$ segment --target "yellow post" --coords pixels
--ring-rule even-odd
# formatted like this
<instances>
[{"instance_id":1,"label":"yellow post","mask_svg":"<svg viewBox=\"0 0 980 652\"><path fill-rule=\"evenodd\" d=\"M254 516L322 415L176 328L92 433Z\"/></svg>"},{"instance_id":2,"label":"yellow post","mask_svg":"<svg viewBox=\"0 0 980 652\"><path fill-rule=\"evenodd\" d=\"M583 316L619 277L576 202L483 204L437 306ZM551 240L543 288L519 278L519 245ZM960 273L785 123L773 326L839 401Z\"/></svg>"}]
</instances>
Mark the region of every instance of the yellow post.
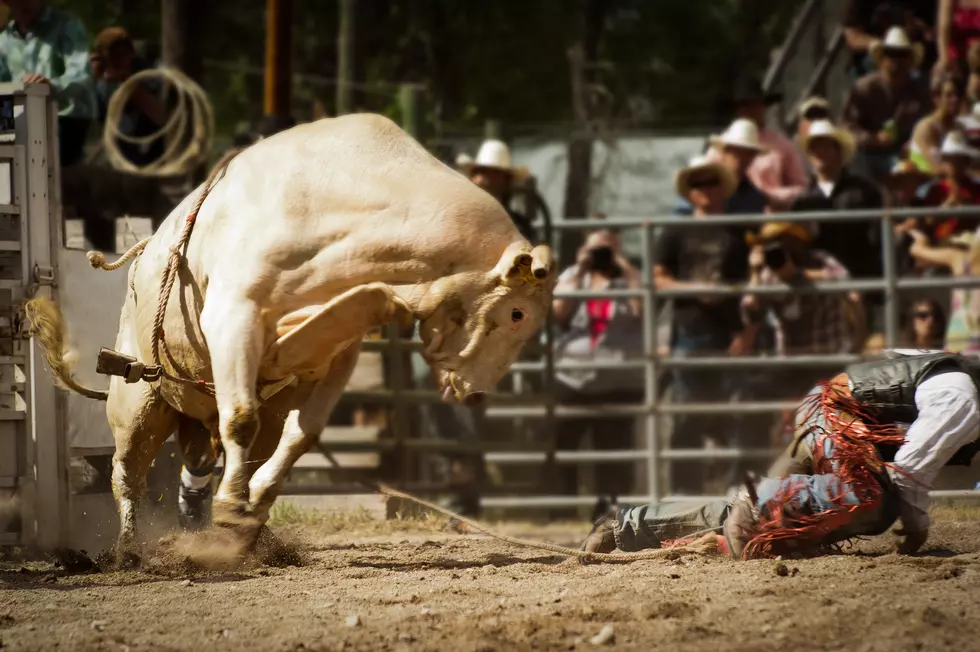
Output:
<instances>
[{"instance_id":1,"label":"yellow post","mask_svg":"<svg viewBox=\"0 0 980 652\"><path fill-rule=\"evenodd\" d=\"M286 116L290 114L291 85L291 64L292 0L267 0L267 21L264 109L266 115Z\"/></svg>"}]
</instances>

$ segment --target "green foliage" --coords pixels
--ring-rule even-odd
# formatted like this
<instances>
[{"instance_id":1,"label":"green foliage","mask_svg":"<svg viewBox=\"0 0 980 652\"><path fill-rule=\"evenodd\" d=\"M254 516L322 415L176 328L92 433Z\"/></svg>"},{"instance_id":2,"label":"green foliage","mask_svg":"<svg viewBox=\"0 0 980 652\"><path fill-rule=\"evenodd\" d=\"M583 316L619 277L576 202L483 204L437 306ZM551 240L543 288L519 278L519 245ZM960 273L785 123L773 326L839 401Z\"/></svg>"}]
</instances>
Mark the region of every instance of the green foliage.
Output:
<instances>
[{"instance_id":1,"label":"green foliage","mask_svg":"<svg viewBox=\"0 0 980 652\"><path fill-rule=\"evenodd\" d=\"M719 122L726 118L719 107L735 74L746 70L762 73L772 48L779 45L801 0L495 0L489 3L466 0L357 0L355 27L355 105L361 110L378 111L398 119L397 86L404 81L423 84L428 129L446 134L478 131L486 119L500 119L506 126L567 124L573 119L568 48L581 39L584 7L599 5L605 10L592 95L600 101L601 112L615 126L687 127ZM221 132L230 133L239 122L259 118L262 108L265 25L264 1L209 0L198 5L203 28L204 84L212 98ZM297 119L309 119L315 101L332 113L335 90L338 0L296 0L292 55L294 72L293 111ZM108 25L124 25L138 39L159 42L160 2L125 0L51 0L79 15L93 35Z\"/></svg>"}]
</instances>

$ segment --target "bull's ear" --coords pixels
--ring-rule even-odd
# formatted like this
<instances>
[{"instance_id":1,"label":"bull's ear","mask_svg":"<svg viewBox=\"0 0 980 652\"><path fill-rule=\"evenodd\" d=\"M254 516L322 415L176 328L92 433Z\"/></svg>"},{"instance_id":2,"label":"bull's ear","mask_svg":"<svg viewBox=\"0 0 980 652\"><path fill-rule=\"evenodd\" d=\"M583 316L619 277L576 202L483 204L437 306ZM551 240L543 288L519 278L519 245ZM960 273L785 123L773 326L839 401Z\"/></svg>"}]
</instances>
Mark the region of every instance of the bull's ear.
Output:
<instances>
[{"instance_id":1,"label":"bull's ear","mask_svg":"<svg viewBox=\"0 0 980 652\"><path fill-rule=\"evenodd\" d=\"M533 262L532 251L528 242L514 242L506 248L497 264L491 273L499 282L515 286L521 279L525 272L529 274Z\"/></svg>"},{"instance_id":2,"label":"bull's ear","mask_svg":"<svg viewBox=\"0 0 980 652\"><path fill-rule=\"evenodd\" d=\"M550 247L542 244L534 247L531 253L531 273L536 280L542 281L550 276L555 270L555 263L553 253Z\"/></svg>"}]
</instances>

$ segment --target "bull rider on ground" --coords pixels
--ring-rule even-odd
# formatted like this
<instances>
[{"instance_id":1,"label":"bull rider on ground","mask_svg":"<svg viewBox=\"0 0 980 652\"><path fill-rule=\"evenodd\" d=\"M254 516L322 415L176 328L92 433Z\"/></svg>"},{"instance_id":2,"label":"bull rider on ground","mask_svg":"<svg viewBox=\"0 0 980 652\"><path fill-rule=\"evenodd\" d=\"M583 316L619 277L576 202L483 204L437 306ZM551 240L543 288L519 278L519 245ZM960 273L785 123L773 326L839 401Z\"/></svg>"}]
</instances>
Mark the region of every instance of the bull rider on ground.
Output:
<instances>
[{"instance_id":1,"label":"bull rider on ground","mask_svg":"<svg viewBox=\"0 0 980 652\"><path fill-rule=\"evenodd\" d=\"M833 550L837 544L854 537L880 535L901 519L897 552L914 555L927 540L929 531L929 489L943 465L967 465L980 447L980 406L978 402L980 362L951 353L910 350L889 351L885 359L854 364L834 378L813 388L796 412L794 440L761 481L743 488L733 500L714 500L697 503L654 503L640 507L618 506L597 522L581 549L595 552L632 551L669 545L669 541L720 530L719 550L739 560L760 557L811 555Z\"/></svg>"}]
</instances>

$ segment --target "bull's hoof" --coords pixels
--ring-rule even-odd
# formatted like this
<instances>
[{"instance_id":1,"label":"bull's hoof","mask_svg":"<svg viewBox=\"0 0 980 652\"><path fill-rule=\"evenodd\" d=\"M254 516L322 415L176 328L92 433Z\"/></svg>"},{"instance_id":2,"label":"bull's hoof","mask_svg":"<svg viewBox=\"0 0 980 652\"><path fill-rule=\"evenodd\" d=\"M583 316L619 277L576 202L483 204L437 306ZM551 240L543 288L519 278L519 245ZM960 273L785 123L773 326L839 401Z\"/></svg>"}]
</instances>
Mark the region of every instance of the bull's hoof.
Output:
<instances>
[{"instance_id":1,"label":"bull's hoof","mask_svg":"<svg viewBox=\"0 0 980 652\"><path fill-rule=\"evenodd\" d=\"M244 551L253 551L263 523L250 509L247 503L239 503L215 502L213 509L212 521L215 527L232 532Z\"/></svg>"},{"instance_id":2,"label":"bull's hoof","mask_svg":"<svg viewBox=\"0 0 980 652\"><path fill-rule=\"evenodd\" d=\"M178 498L178 520L180 527L186 531L198 531L203 529L207 526L209 519L211 491L210 484L202 489L192 489L180 484Z\"/></svg>"}]
</instances>

